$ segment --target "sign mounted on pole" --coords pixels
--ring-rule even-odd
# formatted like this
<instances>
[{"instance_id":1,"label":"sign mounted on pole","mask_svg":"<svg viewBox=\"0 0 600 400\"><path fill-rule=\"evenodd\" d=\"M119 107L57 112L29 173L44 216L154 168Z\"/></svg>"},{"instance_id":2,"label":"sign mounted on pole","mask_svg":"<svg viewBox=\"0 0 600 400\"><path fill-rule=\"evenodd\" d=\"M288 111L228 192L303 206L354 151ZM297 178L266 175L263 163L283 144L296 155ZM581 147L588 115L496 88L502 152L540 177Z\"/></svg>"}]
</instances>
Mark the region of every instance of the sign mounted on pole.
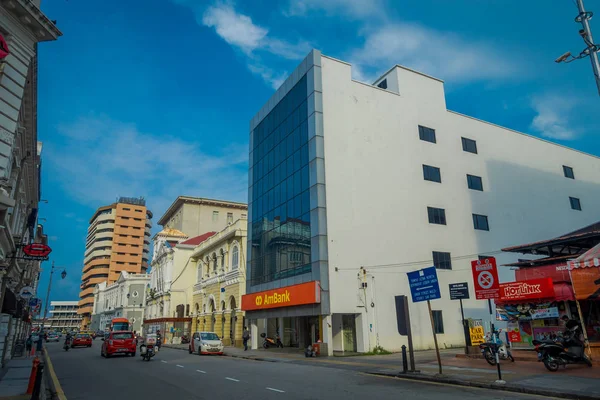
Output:
<instances>
[{"instance_id":1,"label":"sign mounted on pole","mask_svg":"<svg viewBox=\"0 0 600 400\"><path fill-rule=\"evenodd\" d=\"M34 294L33 288L28 286L25 286L20 290L19 295L22 299L27 300L29 300Z\"/></svg>"},{"instance_id":2,"label":"sign mounted on pole","mask_svg":"<svg viewBox=\"0 0 600 400\"><path fill-rule=\"evenodd\" d=\"M469 293L468 284L469 283L466 282L462 283L453 283L449 284L449 288L450 298L452 300L456 300L469 299Z\"/></svg>"},{"instance_id":3,"label":"sign mounted on pole","mask_svg":"<svg viewBox=\"0 0 600 400\"><path fill-rule=\"evenodd\" d=\"M471 262L474 285L477 300L495 299L499 298L499 285L496 261L495 257L491 257L479 260L475 260Z\"/></svg>"},{"instance_id":4,"label":"sign mounted on pole","mask_svg":"<svg viewBox=\"0 0 600 400\"><path fill-rule=\"evenodd\" d=\"M421 270L410 272L407 273L412 299L414 303L441 298L441 294L438 281L436 267L429 267Z\"/></svg>"}]
</instances>

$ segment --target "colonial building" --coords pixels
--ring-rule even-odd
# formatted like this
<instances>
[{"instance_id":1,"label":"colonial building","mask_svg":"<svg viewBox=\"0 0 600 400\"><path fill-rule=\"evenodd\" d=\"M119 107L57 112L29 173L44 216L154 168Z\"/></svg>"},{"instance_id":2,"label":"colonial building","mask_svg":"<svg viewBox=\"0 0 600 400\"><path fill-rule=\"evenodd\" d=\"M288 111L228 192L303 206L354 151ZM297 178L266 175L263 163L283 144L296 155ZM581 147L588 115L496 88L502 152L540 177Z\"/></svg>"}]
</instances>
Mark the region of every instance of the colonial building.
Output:
<instances>
[{"instance_id":1,"label":"colonial building","mask_svg":"<svg viewBox=\"0 0 600 400\"><path fill-rule=\"evenodd\" d=\"M241 346L244 322L244 313L240 310L241 297L245 292L245 264L244 260L247 232L247 220L245 217L237 220L227 227L198 244L193 251L191 259L195 267L197 283L193 287L193 308L192 331L209 331L214 332L222 338L225 345L232 345Z\"/></svg>"},{"instance_id":2,"label":"colonial building","mask_svg":"<svg viewBox=\"0 0 600 400\"><path fill-rule=\"evenodd\" d=\"M133 330L137 332L141 332L146 304L145 290L150 280L149 274L135 274L122 271L116 282L109 284L106 281L99 284L94 288L94 305L91 317L90 330L106 330L110 327L110 323L113 318L121 317L129 319Z\"/></svg>"},{"instance_id":3,"label":"colonial building","mask_svg":"<svg viewBox=\"0 0 600 400\"><path fill-rule=\"evenodd\" d=\"M229 224L240 218L245 218L247 213L247 204L222 200L192 197L186 196L179 196L167 210L157 223L161 226L178 230L184 233L190 237L195 237L211 231L217 232L223 229Z\"/></svg>"},{"instance_id":4,"label":"colonial building","mask_svg":"<svg viewBox=\"0 0 600 400\"><path fill-rule=\"evenodd\" d=\"M34 290L40 270L40 262L16 258L21 256L20 246L36 240L37 215L40 192L41 143L37 139L37 99L38 69L37 46L40 42L56 40L61 34L53 22L48 19L40 9L40 0L16 0L0 2L0 281L0 355L2 363L11 358L12 344L23 336L28 329L29 312L26 301L18 297L19 290L28 285Z\"/></svg>"}]
</instances>

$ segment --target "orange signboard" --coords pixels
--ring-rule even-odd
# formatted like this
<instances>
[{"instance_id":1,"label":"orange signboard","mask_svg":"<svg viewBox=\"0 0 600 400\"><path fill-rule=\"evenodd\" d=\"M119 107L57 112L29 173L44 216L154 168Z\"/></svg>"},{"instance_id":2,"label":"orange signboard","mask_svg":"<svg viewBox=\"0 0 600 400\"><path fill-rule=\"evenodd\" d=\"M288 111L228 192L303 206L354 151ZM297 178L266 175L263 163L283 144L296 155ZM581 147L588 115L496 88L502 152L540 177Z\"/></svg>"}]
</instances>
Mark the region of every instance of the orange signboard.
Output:
<instances>
[{"instance_id":1,"label":"orange signboard","mask_svg":"<svg viewBox=\"0 0 600 400\"><path fill-rule=\"evenodd\" d=\"M574 291L578 300L595 299L600 299L600 267L587 267L585 268L576 268L571 270L571 278Z\"/></svg>"},{"instance_id":2,"label":"orange signboard","mask_svg":"<svg viewBox=\"0 0 600 400\"><path fill-rule=\"evenodd\" d=\"M312 281L306 283L279 288L245 295L242 296L242 311L248 311L284 307L311 304L320 303L320 286L318 281Z\"/></svg>"}]
</instances>

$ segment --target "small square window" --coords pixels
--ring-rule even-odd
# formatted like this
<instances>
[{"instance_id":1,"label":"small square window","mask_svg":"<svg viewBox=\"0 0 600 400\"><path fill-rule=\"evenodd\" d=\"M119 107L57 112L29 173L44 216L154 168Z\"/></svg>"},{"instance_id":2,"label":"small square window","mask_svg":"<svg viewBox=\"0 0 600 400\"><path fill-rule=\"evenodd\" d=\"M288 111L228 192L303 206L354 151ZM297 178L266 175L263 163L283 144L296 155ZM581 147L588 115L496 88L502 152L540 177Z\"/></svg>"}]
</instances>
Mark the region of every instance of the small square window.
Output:
<instances>
[{"instance_id":1,"label":"small square window","mask_svg":"<svg viewBox=\"0 0 600 400\"><path fill-rule=\"evenodd\" d=\"M483 191L482 178L478 176L468 175L467 173L467 176L468 188L474 190Z\"/></svg>"},{"instance_id":2,"label":"small square window","mask_svg":"<svg viewBox=\"0 0 600 400\"><path fill-rule=\"evenodd\" d=\"M474 228L477 230L482 230L489 231L488 217L483 215L473 214L473 218Z\"/></svg>"},{"instance_id":3,"label":"small square window","mask_svg":"<svg viewBox=\"0 0 600 400\"><path fill-rule=\"evenodd\" d=\"M468 152L475 154L477 154L477 146L476 141L471 139L466 138L462 137L462 143L463 151Z\"/></svg>"},{"instance_id":4,"label":"small square window","mask_svg":"<svg viewBox=\"0 0 600 400\"><path fill-rule=\"evenodd\" d=\"M564 175L566 178L575 179L574 175L574 171L572 167L566 166L563 165L563 169Z\"/></svg>"},{"instance_id":5,"label":"small square window","mask_svg":"<svg viewBox=\"0 0 600 400\"><path fill-rule=\"evenodd\" d=\"M432 310L432 314L434 325L434 332L437 334L443 334L444 332L443 319L442 315L442 311L436 310Z\"/></svg>"},{"instance_id":6,"label":"small square window","mask_svg":"<svg viewBox=\"0 0 600 400\"><path fill-rule=\"evenodd\" d=\"M422 126L419 125L419 137L421 140L433 143L436 143L436 137L435 130L433 129Z\"/></svg>"},{"instance_id":7,"label":"small square window","mask_svg":"<svg viewBox=\"0 0 600 400\"><path fill-rule=\"evenodd\" d=\"M579 198L569 197L570 201L571 207L573 210L577 210L582 211L580 199Z\"/></svg>"},{"instance_id":8,"label":"small square window","mask_svg":"<svg viewBox=\"0 0 600 400\"><path fill-rule=\"evenodd\" d=\"M447 252L438 252L434 251L432 252L433 256L433 262L436 269L443 269L450 270L452 269L451 258L451 253Z\"/></svg>"},{"instance_id":9,"label":"small square window","mask_svg":"<svg viewBox=\"0 0 600 400\"><path fill-rule=\"evenodd\" d=\"M429 181L441 183L441 173L439 168L431 166L425 165L423 165L423 171L424 179Z\"/></svg>"},{"instance_id":10,"label":"small square window","mask_svg":"<svg viewBox=\"0 0 600 400\"><path fill-rule=\"evenodd\" d=\"M446 225L446 220L445 211L446 210L438 208L428 207L427 206L429 223L433 224L437 224Z\"/></svg>"},{"instance_id":11,"label":"small square window","mask_svg":"<svg viewBox=\"0 0 600 400\"><path fill-rule=\"evenodd\" d=\"M386 89L388 88L387 83L387 79L384 79L384 80L380 82L377 86L378 87L382 89Z\"/></svg>"}]
</instances>

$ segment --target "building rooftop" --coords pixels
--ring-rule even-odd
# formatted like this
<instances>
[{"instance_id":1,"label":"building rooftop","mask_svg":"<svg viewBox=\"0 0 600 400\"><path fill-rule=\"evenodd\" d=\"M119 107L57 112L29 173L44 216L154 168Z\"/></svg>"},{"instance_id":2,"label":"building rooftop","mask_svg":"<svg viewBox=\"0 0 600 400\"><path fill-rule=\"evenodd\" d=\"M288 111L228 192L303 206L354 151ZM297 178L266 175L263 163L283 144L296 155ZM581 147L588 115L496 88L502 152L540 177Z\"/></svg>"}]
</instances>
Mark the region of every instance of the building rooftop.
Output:
<instances>
[{"instance_id":1,"label":"building rooftop","mask_svg":"<svg viewBox=\"0 0 600 400\"><path fill-rule=\"evenodd\" d=\"M169 237L184 238L188 238L188 235L176 229L170 228L164 228L163 230L156 234L156 237Z\"/></svg>"},{"instance_id":2,"label":"building rooftop","mask_svg":"<svg viewBox=\"0 0 600 400\"><path fill-rule=\"evenodd\" d=\"M203 234L189 239L183 242L179 243L181 245L185 245L196 246L203 242L209 238L216 234L216 232L208 232Z\"/></svg>"},{"instance_id":3,"label":"building rooftop","mask_svg":"<svg viewBox=\"0 0 600 400\"><path fill-rule=\"evenodd\" d=\"M247 210L248 207L246 203L235 202L223 200L204 198L185 196L178 196L177 198L170 206L166 211L163 216L159 219L158 224L162 226L165 225L169 218L184 204L201 204L217 206L222 207L226 207L238 209L242 209Z\"/></svg>"}]
</instances>

